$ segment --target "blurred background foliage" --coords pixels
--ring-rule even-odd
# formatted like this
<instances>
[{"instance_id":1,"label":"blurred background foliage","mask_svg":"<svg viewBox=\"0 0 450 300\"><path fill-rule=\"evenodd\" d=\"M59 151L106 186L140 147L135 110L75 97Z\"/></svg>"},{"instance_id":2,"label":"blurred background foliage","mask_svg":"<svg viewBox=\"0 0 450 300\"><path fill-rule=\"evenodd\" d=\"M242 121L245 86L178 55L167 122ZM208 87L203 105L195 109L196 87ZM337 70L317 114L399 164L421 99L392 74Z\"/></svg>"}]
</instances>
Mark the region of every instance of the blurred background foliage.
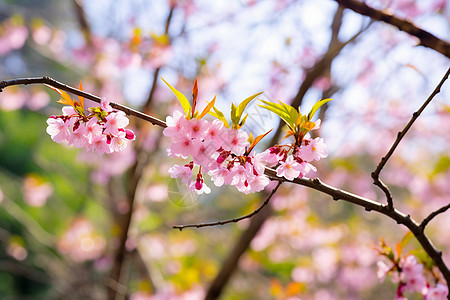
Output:
<instances>
[{"instance_id":1,"label":"blurred background foliage","mask_svg":"<svg viewBox=\"0 0 450 300\"><path fill-rule=\"evenodd\" d=\"M407 231L383 217L302 187L285 184L272 199L270 208L254 219L224 226L180 231L170 228L176 224L199 223L238 217L257 209L265 193L245 196L230 188L214 188L209 196L194 197L169 177L167 170L176 162L166 156L167 140L161 136L162 129L131 119L138 138L124 153L101 157L54 143L46 133L46 119L53 114L61 114L57 94L43 86L5 88L0 98L0 299L103 299L110 284L109 276L122 242L121 235L132 204L132 219L125 246L121 285L113 287L119 295L133 299L204 299L220 269L234 268L232 280L219 282L224 288L221 299L384 299L395 297L395 286L388 280L380 284L376 275L377 252L373 250L381 236L393 247ZM448 68L448 59L432 50L417 46L417 40L386 24L375 23L352 12L339 10L335 1L273 0L209 1L196 0L150 1L114 1L0 0L0 80L18 77L48 76L73 86L83 83L84 90L165 119L178 105L160 76L188 95L194 81L198 76L201 100L209 100L217 93L217 103L223 112L231 105L261 90L265 100L294 101L305 112L319 99L329 97L336 99L320 110L321 133L329 147L329 158L321 161L316 175L331 185L382 202L384 198L372 184L370 174L415 110L420 106ZM450 89L448 83L412 129L381 175L393 191L396 206L418 220L449 201ZM376 0L369 3L377 8L391 11L444 39L449 40L450 5L445 1ZM277 119L254 104L248 108L249 118L246 128L258 135L279 126ZM431 223L427 232L450 263L448 231L450 217L445 213ZM244 250L235 266L227 260L241 246ZM274 130L259 150L269 146ZM324 55L330 57L324 65L319 65ZM421 248L413 242L408 250Z\"/></svg>"}]
</instances>

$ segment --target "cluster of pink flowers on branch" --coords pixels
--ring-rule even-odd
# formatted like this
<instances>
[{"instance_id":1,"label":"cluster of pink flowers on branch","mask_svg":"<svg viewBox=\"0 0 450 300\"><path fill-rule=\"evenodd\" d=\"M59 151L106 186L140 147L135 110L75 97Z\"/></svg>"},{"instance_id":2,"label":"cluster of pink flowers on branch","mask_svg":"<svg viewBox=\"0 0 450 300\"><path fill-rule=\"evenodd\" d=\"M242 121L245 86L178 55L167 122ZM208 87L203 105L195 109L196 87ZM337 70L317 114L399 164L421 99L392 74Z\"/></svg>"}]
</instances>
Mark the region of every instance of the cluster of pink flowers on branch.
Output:
<instances>
[{"instance_id":1,"label":"cluster of pink flowers on branch","mask_svg":"<svg viewBox=\"0 0 450 300\"><path fill-rule=\"evenodd\" d=\"M133 131L124 128L130 123L124 112L120 111L114 111L105 98L102 98L100 107L91 107L86 110L84 106L84 98L79 96L79 101L72 100L66 92L50 87L61 95L60 103L69 105L62 108L63 115L57 116L51 116L47 121L48 126L46 131L51 136L52 140L58 143L65 143L80 148L84 147L89 151L94 151L100 153L111 153L121 151L125 149L129 141L136 139ZM82 88L80 83L80 90Z\"/></svg>"},{"instance_id":2,"label":"cluster of pink flowers on branch","mask_svg":"<svg viewBox=\"0 0 450 300\"><path fill-rule=\"evenodd\" d=\"M296 178L305 176L308 172L317 170L310 162L317 161L328 156L327 147L323 139L319 137L313 139L308 135L309 131L320 128L320 120L313 122L311 120L316 111L324 104L332 99L325 99L316 103L308 115L302 115L300 111L280 101L280 103L274 103L261 100L264 104L260 106L273 112L282 118L289 129L285 137L293 137L294 143L283 145L276 145L266 150L260 155L260 159L265 162L268 167L278 166L276 169L278 176L291 180Z\"/></svg>"},{"instance_id":3,"label":"cluster of pink flowers on branch","mask_svg":"<svg viewBox=\"0 0 450 300\"><path fill-rule=\"evenodd\" d=\"M180 102L184 112L176 111L165 119L168 127L162 132L173 140L167 151L168 156L186 158L191 157L193 160L183 166L175 165L168 170L172 178L180 178L191 190L200 193L210 193L210 188L204 183L203 172L208 173L216 186L232 185L245 194L260 191L269 184L269 179L263 174L266 166L272 167L277 165L277 176L283 176L289 180L303 176L311 170L317 170L310 162L327 156L327 149L322 138L310 139L306 135L309 131L319 127L320 122L315 123L310 120L314 112L308 116L304 116L295 109L285 104L281 104L291 108L283 117L295 118L295 124L289 128L288 136L294 136L295 142L288 145L277 145L261 153L254 153L253 149L260 140L271 131L254 138L241 129L247 117L242 118L245 107L261 93L249 97L236 106L232 103L231 112L231 122L227 121L221 111L214 107L215 97L201 113L195 111L197 100L198 88L196 80L193 90L193 105L190 104L186 97L166 82ZM217 118L211 122L201 118L208 113ZM312 108L316 110L328 100L324 100ZM265 102L267 108L278 114L279 113Z\"/></svg>"},{"instance_id":4,"label":"cluster of pink flowers on branch","mask_svg":"<svg viewBox=\"0 0 450 300\"><path fill-rule=\"evenodd\" d=\"M377 274L380 281L383 281L387 274L390 274L393 282L397 284L396 300L407 300L404 294L407 291L411 293L421 293L424 300L446 300L449 292L447 285L438 282L441 280L438 273L433 270L433 261L424 252L416 251L415 255L409 254L402 256L402 251L404 247L410 241L413 236L411 232L405 235L402 241L397 244L396 249L397 255L395 255L393 250L381 239L381 249L377 249L380 255L385 256L389 261L389 265L382 261L378 261L378 269ZM418 262L418 257L421 262Z\"/></svg>"}]
</instances>

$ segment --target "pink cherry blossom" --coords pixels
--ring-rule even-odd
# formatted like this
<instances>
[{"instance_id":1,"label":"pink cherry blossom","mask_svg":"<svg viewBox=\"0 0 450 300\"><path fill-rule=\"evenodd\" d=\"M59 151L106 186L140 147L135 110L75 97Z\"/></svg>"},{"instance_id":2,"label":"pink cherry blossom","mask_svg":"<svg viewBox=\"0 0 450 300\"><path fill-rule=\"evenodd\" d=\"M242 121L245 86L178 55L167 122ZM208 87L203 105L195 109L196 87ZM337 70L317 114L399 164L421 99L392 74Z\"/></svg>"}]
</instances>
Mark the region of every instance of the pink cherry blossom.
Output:
<instances>
[{"instance_id":1,"label":"pink cherry blossom","mask_svg":"<svg viewBox=\"0 0 450 300\"><path fill-rule=\"evenodd\" d=\"M183 128L183 127L187 122L183 113L179 111L174 111L173 115L172 116L168 116L166 117L166 121L167 127L163 130L163 134L166 136L170 137L175 136L181 133Z\"/></svg>"},{"instance_id":2,"label":"pink cherry blossom","mask_svg":"<svg viewBox=\"0 0 450 300\"><path fill-rule=\"evenodd\" d=\"M197 142L193 140L188 136L183 136L185 135L178 137L171 145L168 149L168 153L170 156L186 158L190 155L195 157L198 151L198 147Z\"/></svg>"},{"instance_id":3,"label":"pink cherry blossom","mask_svg":"<svg viewBox=\"0 0 450 300\"><path fill-rule=\"evenodd\" d=\"M218 120L213 120L209 125L205 133L205 141L210 141L216 149L219 149L223 144L222 133L224 128L225 128L222 122Z\"/></svg>"},{"instance_id":4,"label":"pink cherry blossom","mask_svg":"<svg viewBox=\"0 0 450 300\"><path fill-rule=\"evenodd\" d=\"M259 154L257 154L258 158L265 162L268 167L272 167L278 164L280 160L282 160L284 156L284 154L280 151L281 149L277 147L272 147Z\"/></svg>"},{"instance_id":5,"label":"pink cherry blossom","mask_svg":"<svg viewBox=\"0 0 450 300\"><path fill-rule=\"evenodd\" d=\"M188 185L190 184L192 175L192 170L190 167L186 166L173 165L169 170L169 172L172 178L181 178L182 182Z\"/></svg>"},{"instance_id":6,"label":"pink cherry blossom","mask_svg":"<svg viewBox=\"0 0 450 300\"><path fill-rule=\"evenodd\" d=\"M109 153L110 149L109 145L107 143L107 139L105 135L101 134L99 135L95 135L87 146L87 150L96 152L100 154L107 153Z\"/></svg>"},{"instance_id":7,"label":"pink cherry blossom","mask_svg":"<svg viewBox=\"0 0 450 300\"><path fill-rule=\"evenodd\" d=\"M305 170L305 168L300 164L296 161L295 161L293 156L288 156L288 157L285 162L280 162L280 166L276 169L277 173L277 176L282 176L289 180L293 180L298 177L300 176L301 172Z\"/></svg>"},{"instance_id":8,"label":"pink cherry blossom","mask_svg":"<svg viewBox=\"0 0 450 300\"><path fill-rule=\"evenodd\" d=\"M426 300L446 300L448 295L448 288L446 285L439 283L434 287L430 287L428 290L428 292L425 297Z\"/></svg>"},{"instance_id":9,"label":"pink cherry blossom","mask_svg":"<svg viewBox=\"0 0 450 300\"><path fill-rule=\"evenodd\" d=\"M208 125L206 120L193 118L186 123L185 124L184 134L185 134L192 138L193 139L203 139L204 135Z\"/></svg>"},{"instance_id":10,"label":"pink cherry blossom","mask_svg":"<svg viewBox=\"0 0 450 300\"><path fill-rule=\"evenodd\" d=\"M299 148L298 152L301 159L309 162L315 160L317 161L328 156L327 147L323 140L323 139L318 137L312 140L304 140L302 147Z\"/></svg>"},{"instance_id":11,"label":"pink cherry blossom","mask_svg":"<svg viewBox=\"0 0 450 300\"><path fill-rule=\"evenodd\" d=\"M248 138L248 134L244 131L240 130L228 129L224 129L225 133L224 135L223 146L225 149L229 150L236 155L243 155L245 151L245 147L249 147Z\"/></svg>"},{"instance_id":12,"label":"pink cherry blossom","mask_svg":"<svg viewBox=\"0 0 450 300\"><path fill-rule=\"evenodd\" d=\"M112 112L113 110L109 103L106 99L106 97L102 97L100 102L101 106L100 106L103 111L108 112Z\"/></svg>"},{"instance_id":13,"label":"pink cherry blossom","mask_svg":"<svg viewBox=\"0 0 450 300\"><path fill-rule=\"evenodd\" d=\"M129 124L129 120L126 116L124 112L120 111L118 112L113 112L106 116L106 120L107 120L104 126L105 127L104 132L106 134L112 134L116 135L119 133L119 129L125 127Z\"/></svg>"},{"instance_id":14,"label":"pink cherry blossom","mask_svg":"<svg viewBox=\"0 0 450 300\"><path fill-rule=\"evenodd\" d=\"M91 143L94 138L99 135L102 135L103 127L97 123L97 119L95 118L91 118L86 124L86 136L88 139L89 143Z\"/></svg>"},{"instance_id":15,"label":"pink cherry blossom","mask_svg":"<svg viewBox=\"0 0 450 300\"><path fill-rule=\"evenodd\" d=\"M249 184L249 189L247 190L247 194L249 193L258 192L264 189L270 182L269 178L264 175L257 175L259 176L254 176L252 180L251 178L248 184Z\"/></svg>"},{"instance_id":16,"label":"pink cherry blossom","mask_svg":"<svg viewBox=\"0 0 450 300\"><path fill-rule=\"evenodd\" d=\"M124 150L127 145L128 141L126 138L126 133L122 131L121 131L116 135L112 135L111 138L106 142L109 144L110 148L110 152L107 153L109 153L118 152Z\"/></svg>"},{"instance_id":17,"label":"pink cherry blossom","mask_svg":"<svg viewBox=\"0 0 450 300\"><path fill-rule=\"evenodd\" d=\"M46 131L56 143L61 143L65 141L69 138L70 134L69 127L73 125L69 120L65 121L61 118L50 117L47 121L48 126L46 130Z\"/></svg>"},{"instance_id":18,"label":"pink cherry blossom","mask_svg":"<svg viewBox=\"0 0 450 300\"><path fill-rule=\"evenodd\" d=\"M69 135L68 139L69 145L73 145L77 148L81 148L85 146L89 141L87 135L87 129L85 125L86 124L81 124Z\"/></svg>"},{"instance_id":19,"label":"pink cherry blossom","mask_svg":"<svg viewBox=\"0 0 450 300\"><path fill-rule=\"evenodd\" d=\"M391 268L385 263L381 261L378 261L377 264L377 276L380 282L383 282L388 272Z\"/></svg>"}]
</instances>

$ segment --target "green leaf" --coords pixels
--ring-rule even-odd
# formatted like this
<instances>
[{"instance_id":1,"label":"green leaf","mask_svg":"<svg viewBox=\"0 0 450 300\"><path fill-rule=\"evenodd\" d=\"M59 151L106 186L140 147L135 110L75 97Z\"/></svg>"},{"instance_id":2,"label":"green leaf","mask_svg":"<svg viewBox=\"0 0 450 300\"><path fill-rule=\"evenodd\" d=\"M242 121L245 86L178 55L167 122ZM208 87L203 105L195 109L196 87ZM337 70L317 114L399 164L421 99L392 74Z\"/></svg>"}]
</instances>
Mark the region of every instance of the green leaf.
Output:
<instances>
[{"instance_id":1,"label":"green leaf","mask_svg":"<svg viewBox=\"0 0 450 300\"><path fill-rule=\"evenodd\" d=\"M238 125L239 121L239 119L237 117L237 108L234 103L232 103L231 108L231 119L233 126Z\"/></svg>"},{"instance_id":2,"label":"green leaf","mask_svg":"<svg viewBox=\"0 0 450 300\"><path fill-rule=\"evenodd\" d=\"M298 118L298 112L292 106L285 104L280 101L280 104L267 101L263 100L259 100L265 104L266 105L258 105L261 107L267 109L271 111L277 115L293 130L295 130L296 122Z\"/></svg>"},{"instance_id":3,"label":"green leaf","mask_svg":"<svg viewBox=\"0 0 450 300\"><path fill-rule=\"evenodd\" d=\"M330 101L332 101L332 99L327 98L329 99L324 99L317 102L312 108L308 115L308 120L311 120L314 115L320 107L324 105L326 103Z\"/></svg>"},{"instance_id":4,"label":"green leaf","mask_svg":"<svg viewBox=\"0 0 450 300\"><path fill-rule=\"evenodd\" d=\"M245 99L237 106L236 113L237 122L238 124L246 107L252 100L263 93L264 92L260 92L260 93L255 94Z\"/></svg>"},{"instance_id":5,"label":"green leaf","mask_svg":"<svg viewBox=\"0 0 450 300\"><path fill-rule=\"evenodd\" d=\"M245 123L248 116L248 113L237 126L237 129L241 128Z\"/></svg>"},{"instance_id":6,"label":"green leaf","mask_svg":"<svg viewBox=\"0 0 450 300\"><path fill-rule=\"evenodd\" d=\"M161 78L172 91L175 95L180 103L184 111L186 116L189 116L189 112L193 109L192 108L187 98L180 92L173 87L168 83L161 77Z\"/></svg>"},{"instance_id":7,"label":"green leaf","mask_svg":"<svg viewBox=\"0 0 450 300\"><path fill-rule=\"evenodd\" d=\"M408 232L396 246L396 250L398 257L400 257L403 249L409 242L413 237L414 236L411 231L408 231Z\"/></svg>"},{"instance_id":8,"label":"green leaf","mask_svg":"<svg viewBox=\"0 0 450 300\"><path fill-rule=\"evenodd\" d=\"M290 123L295 126L296 123L299 116L299 114L295 108L291 106L280 101L279 101L282 106L282 107L286 112L289 116Z\"/></svg>"},{"instance_id":9,"label":"green leaf","mask_svg":"<svg viewBox=\"0 0 450 300\"><path fill-rule=\"evenodd\" d=\"M230 127L223 113L219 110L213 106L212 109L213 107L214 112L209 112L209 114L223 122L224 126L228 128L230 128Z\"/></svg>"}]
</instances>

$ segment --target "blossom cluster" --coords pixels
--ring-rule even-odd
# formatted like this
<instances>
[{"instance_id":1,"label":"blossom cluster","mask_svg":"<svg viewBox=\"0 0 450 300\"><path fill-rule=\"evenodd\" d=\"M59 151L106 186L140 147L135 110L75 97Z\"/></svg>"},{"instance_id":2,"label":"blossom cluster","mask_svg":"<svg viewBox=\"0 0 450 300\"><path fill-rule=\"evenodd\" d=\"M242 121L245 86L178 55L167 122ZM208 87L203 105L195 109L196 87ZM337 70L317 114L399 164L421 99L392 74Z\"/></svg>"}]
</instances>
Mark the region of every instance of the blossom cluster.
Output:
<instances>
[{"instance_id":1,"label":"blossom cluster","mask_svg":"<svg viewBox=\"0 0 450 300\"><path fill-rule=\"evenodd\" d=\"M195 118L187 119L182 112L175 111L172 116L168 116L166 120L167 126L164 131L164 135L172 138L172 142L166 151L170 157L180 157L185 159L191 156L193 160L184 166L175 165L168 170L172 178L180 178L190 189L200 194L210 192L210 188L204 183L203 172L208 173L216 186L232 185L245 194L260 191L270 182L264 174L265 167L272 167L277 165L277 176L283 176L289 180L306 175L310 170L317 170L310 162L327 156L327 148L322 138L310 139L305 137L300 146L290 145L277 145L261 153L253 153L248 134L243 130L226 127L222 121L218 120L209 121ZM195 166L199 166L197 174L193 173Z\"/></svg>"},{"instance_id":2,"label":"blossom cluster","mask_svg":"<svg viewBox=\"0 0 450 300\"><path fill-rule=\"evenodd\" d=\"M283 177L289 180L293 180L296 178L305 176L309 171L318 171L311 163L313 160L317 161L328 156L327 147L322 138L316 137L318 138L312 139L307 137L302 140L300 147L294 144L284 145L276 145L268 149L259 155L259 158L269 167L279 166L276 169L278 176ZM289 154L292 149L292 155Z\"/></svg>"},{"instance_id":3,"label":"blossom cluster","mask_svg":"<svg viewBox=\"0 0 450 300\"><path fill-rule=\"evenodd\" d=\"M111 153L121 151L125 149L129 141L136 139L133 131L124 128L130 123L124 112L120 111L114 111L105 98L102 98L100 107L92 107L88 109L89 114L85 113L84 107L80 106L64 106L62 109L63 115L59 116L51 116L47 121L48 126L46 130L54 142L61 143L65 142L78 148L86 147L87 151L94 151L100 153Z\"/></svg>"},{"instance_id":4,"label":"blossom cluster","mask_svg":"<svg viewBox=\"0 0 450 300\"><path fill-rule=\"evenodd\" d=\"M383 281L387 273L391 273L391 277L393 282L398 284L395 300L408 300L404 295L406 290L413 293L417 292L421 293L426 300L443 300L447 299L448 292L448 288L445 284L438 283L433 287L428 283L424 274L424 265L418 262L414 255L409 255L400 259L397 266L389 266L380 260L378 263L378 270L377 274L380 280Z\"/></svg>"},{"instance_id":5,"label":"blossom cluster","mask_svg":"<svg viewBox=\"0 0 450 300\"><path fill-rule=\"evenodd\" d=\"M257 155L247 153L250 145L248 141L249 136L244 130L227 128L222 121L218 120L209 121L195 118L186 119L183 113L175 111L172 116L168 116L166 120L168 127L163 130L164 135L172 138L172 143L167 150L169 156L185 158L192 157L192 161L183 166L175 165L168 170L173 178L179 178L193 191L200 193L210 193L210 188L204 183L203 172L208 173L216 186L222 186L223 184L232 185L245 194L262 190L270 181L264 174L264 165ZM194 167L198 166L198 172L194 174Z\"/></svg>"}]
</instances>

